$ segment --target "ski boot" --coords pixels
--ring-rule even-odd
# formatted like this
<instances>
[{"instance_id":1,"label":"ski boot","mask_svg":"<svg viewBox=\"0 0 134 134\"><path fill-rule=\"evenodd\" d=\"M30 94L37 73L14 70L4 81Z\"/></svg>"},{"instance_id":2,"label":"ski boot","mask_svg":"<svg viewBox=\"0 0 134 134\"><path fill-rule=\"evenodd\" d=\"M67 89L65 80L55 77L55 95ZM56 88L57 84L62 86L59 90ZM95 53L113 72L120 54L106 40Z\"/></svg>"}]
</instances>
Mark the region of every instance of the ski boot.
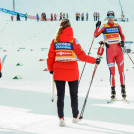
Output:
<instances>
[{"instance_id":1,"label":"ski boot","mask_svg":"<svg viewBox=\"0 0 134 134\"><path fill-rule=\"evenodd\" d=\"M111 99L114 100L116 96L116 94L115 87L111 87Z\"/></svg>"},{"instance_id":2,"label":"ski boot","mask_svg":"<svg viewBox=\"0 0 134 134\"><path fill-rule=\"evenodd\" d=\"M123 99L126 99L126 94L125 85L121 85L121 92Z\"/></svg>"}]
</instances>

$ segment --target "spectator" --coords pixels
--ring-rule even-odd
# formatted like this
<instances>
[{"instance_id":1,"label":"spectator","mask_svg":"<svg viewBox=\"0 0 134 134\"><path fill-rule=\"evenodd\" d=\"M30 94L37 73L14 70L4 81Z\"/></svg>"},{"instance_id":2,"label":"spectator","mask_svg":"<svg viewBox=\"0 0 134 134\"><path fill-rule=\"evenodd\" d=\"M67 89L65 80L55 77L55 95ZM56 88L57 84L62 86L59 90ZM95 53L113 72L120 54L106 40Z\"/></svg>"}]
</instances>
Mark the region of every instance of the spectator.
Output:
<instances>
[{"instance_id":1,"label":"spectator","mask_svg":"<svg viewBox=\"0 0 134 134\"><path fill-rule=\"evenodd\" d=\"M86 14L86 21L88 21L88 11Z\"/></svg>"},{"instance_id":2,"label":"spectator","mask_svg":"<svg viewBox=\"0 0 134 134\"><path fill-rule=\"evenodd\" d=\"M82 13L81 16L81 21L84 21L84 13Z\"/></svg>"},{"instance_id":3,"label":"spectator","mask_svg":"<svg viewBox=\"0 0 134 134\"><path fill-rule=\"evenodd\" d=\"M98 17L97 18L97 13L96 11L95 17L96 19L95 18L96 22Z\"/></svg>"},{"instance_id":4,"label":"spectator","mask_svg":"<svg viewBox=\"0 0 134 134\"><path fill-rule=\"evenodd\" d=\"M13 15L11 15L11 21L13 21Z\"/></svg>"},{"instance_id":5,"label":"spectator","mask_svg":"<svg viewBox=\"0 0 134 134\"><path fill-rule=\"evenodd\" d=\"M62 11L60 14L60 20L62 20Z\"/></svg>"},{"instance_id":6,"label":"spectator","mask_svg":"<svg viewBox=\"0 0 134 134\"><path fill-rule=\"evenodd\" d=\"M63 13L63 19L65 19L65 13Z\"/></svg>"},{"instance_id":7,"label":"spectator","mask_svg":"<svg viewBox=\"0 0 134 134\"><path fill-rule=\"evenodd\" d=\"M97 16L96 21L99 21L99 15L100 17L99 12L96 12L96 18Z\"/></svg>"},{"instance_id":8,"label":"spectator","mask_svg":"<svg viewBox=\"0 0 134 134\"><path fill-rule=\"evenodd\" d=\"M57 20L57 16L55 12L54 17L55 22Z\"/></svg>"},{"instance_id":9,"label":"spectator","mask_svg":"<svg viewBox=\"0 0 134 134\"><path fill-rule=\"evenodd\" d=\"M21 14L17 13L17 21L20 21L20 15Z\"/></svg>"},{"instance_id":10,"label":"spectator","mask_svg":"<svg viewBox=\"0 0 134 134\"><path fill-rule=\"evenodd\" d=\"M94 17L94 21L96 21L96 12L94 12L93 17Z\"/></svg>"},{"instance_id":11,"label":"spectator","mask_svg":"<svg viewBox=\"0 0 134 134\"><path fill-rule=\"evenodd\" d=\"M80 21L80 13L78 13L78 21Z\"/></svg>"},{"instance_id":12,"label":"spectator","mask_svg":"<svg viewBox=\"0 0 134 134\"><path fill-rule=\"evenodd\" d=\"M37 21L39 21L39 16L37 12L36 17Z\"/></svg>"},{"instance_id":13,"label":"spectator","mask_svg":"<svg viewBox=\"0 0 134 134\"><path fill-rule=\"evenodd\" d=\"M44 21L47 21L46 14L45 12L44 15Z\"/></svg>"},{"instance_id":14,"label":"spectator","mask_svg":"<svg viewBox=\"0 0 134 134\"><path fill-rule=\"evenodd\" d=\"M53 14L51 12L51 21L53 21Z\"/></svg>"},{"instance_id":15,"label":"spectator","mask_svg":"<svg viewBox=\"0 0 134 134\"><path fill-rule=\"evenodd\" d=\"M78 13L76 13L76 21L78 21Z\"/></svg>"},{"instance_id":16,"label":"spectator","mask_svg":"<svg viewBox=\"0 0 134 134\"><path fill-rule=\"evenodd\" d=\"M68 20L68 13L66 13L66 17Z\"/></svg>"},{"instance_id":17,"label":"spectator","mask_svg":"<svg viewBox=\"0 0 134 134\"><path fill-rule=\"evenodd\" d=\"M26 12L25 17L25 21L27 21L28 14Z\"/></svg>"},{"instance_id":18,"label":"spectator","mask_svg":"<svg viewBox=\"0 0 134 134\"><path fill-rule=\"evenodd\" d=\"M100 14L98 12L98 22L100 19Z\"/></svg>"}]
</instances>

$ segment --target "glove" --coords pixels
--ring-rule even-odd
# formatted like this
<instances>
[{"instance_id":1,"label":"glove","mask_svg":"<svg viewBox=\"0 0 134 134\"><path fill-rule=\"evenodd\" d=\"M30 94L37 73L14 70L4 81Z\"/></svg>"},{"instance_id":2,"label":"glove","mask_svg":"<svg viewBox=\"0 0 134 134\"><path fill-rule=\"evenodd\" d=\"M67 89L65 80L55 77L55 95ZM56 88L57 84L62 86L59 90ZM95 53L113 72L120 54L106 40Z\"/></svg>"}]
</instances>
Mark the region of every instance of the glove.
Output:
<instances>
[{"instance_id":1,"label":"glove","mask_svg":"<svg viewBox=\"0 0 134 134\"><path fill-rule=\"evenodd\" d=\"M50 74L53 74L53 71L50 71Z\"/></svg>"},{"instance_id":2,"label":"glove","mask_svg":"<svg viewBox=\"0 0 134 134\"><path fill-rule=\"evenodd\" d=\"M96 24L96 28L99 27L100 27L101 23L101 21L98 21Z\"/></svg>"},{"instance_id":3,"label":"glove","mask_svg":"<svg viewBox=\"0 0 134 134\"><path fill-rule=\"evenodd\" d=\"M100 46L101 45L105 43L102 41L99 42Z\"/></svg>"},{"instance_id":4,"label":"glove","mask_svg":"<svg viewBox=\"0 0 134 134\"><path fill-rule=\"evenodd\" d=\"M96 64L100 64L100 60L101 62L100 58L97 58L96 60Z\"/></svg>"},{"instance_id":5,"label":"glove","mask_svg":"<svg viewBox=\"0 0 134 134\"><path fill-rule=\"evenodd\" d=\"M121 47L124 47L124 43L125 45L124 41L121 41L120 44Z\"/></svg>"},{"instance_id":6,"label":"glove","mask_svg":"<svg viewBox=\"0 0 134 134\"><path fill-rule=\"evenodd\" d=\"M0 70L0 79L2 76L2 72Z\"/></svg>"},{"instance_id":7,"label":"glove","mask_svg":"<svg viewBox=\"0 0 134 134\"><path fill-rule=\"evenodd\" d=\"M106 48L107 48L111 47L105 42L105 44Z\"/></svg>"}]
</instances>

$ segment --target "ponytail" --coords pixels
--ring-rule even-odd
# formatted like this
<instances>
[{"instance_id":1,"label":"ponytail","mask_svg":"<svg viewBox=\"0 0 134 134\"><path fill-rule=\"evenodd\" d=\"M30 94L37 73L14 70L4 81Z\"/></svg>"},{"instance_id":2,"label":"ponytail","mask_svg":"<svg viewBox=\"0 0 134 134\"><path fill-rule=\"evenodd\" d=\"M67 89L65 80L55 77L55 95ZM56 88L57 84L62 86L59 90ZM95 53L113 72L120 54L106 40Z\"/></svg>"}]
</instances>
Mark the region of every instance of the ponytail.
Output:
<instances>
[{"instance_id":1,"label":"ponytail","mask_svg":"<svg viewBox=\"0 0 134 134\"><path fill-rule=\"evenodd\" d=\"M59 37L63 29L72 25L70 24L69 19L63 19L60 24L60 28L59 28L57 33L56 34L56 41L59 43L60 42Z\"/></svg>"}]
</instances>

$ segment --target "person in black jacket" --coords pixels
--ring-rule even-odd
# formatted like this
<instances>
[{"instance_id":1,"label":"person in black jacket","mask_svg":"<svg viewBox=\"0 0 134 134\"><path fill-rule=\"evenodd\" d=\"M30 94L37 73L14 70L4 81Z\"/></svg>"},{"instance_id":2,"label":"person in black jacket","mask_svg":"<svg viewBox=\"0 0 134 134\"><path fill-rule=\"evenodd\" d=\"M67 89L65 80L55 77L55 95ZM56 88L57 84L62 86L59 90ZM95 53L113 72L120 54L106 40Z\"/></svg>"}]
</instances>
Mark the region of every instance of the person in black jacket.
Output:
<instances>
[{"instance_id":1,"label":"person in black jacket","mask_svg":"<svg viewBox=\"0 0 134 134\"><path fill-rule=\"evenodd\" d=\"M17 13L17 21L20 21L20 15L21 14Z\"/></svg>"}]
</instances>

